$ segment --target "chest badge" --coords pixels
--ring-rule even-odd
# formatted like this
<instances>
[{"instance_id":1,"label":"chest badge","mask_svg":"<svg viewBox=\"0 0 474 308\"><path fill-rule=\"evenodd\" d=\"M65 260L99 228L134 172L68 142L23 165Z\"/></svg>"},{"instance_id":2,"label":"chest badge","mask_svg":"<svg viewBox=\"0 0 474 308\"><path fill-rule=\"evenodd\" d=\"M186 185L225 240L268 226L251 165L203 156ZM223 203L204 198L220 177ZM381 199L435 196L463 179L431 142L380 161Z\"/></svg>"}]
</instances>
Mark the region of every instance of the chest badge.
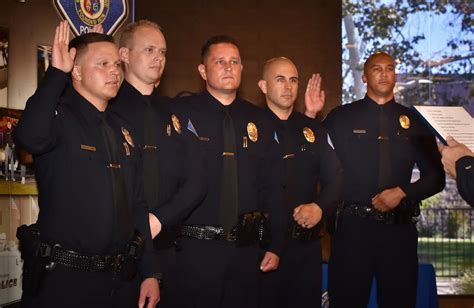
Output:
<instances>
[{"instance_id":1,"label":"chest badge","mask_svg":"<svg viewBox=\"0 0 474 308\"><path fill-rule=\"evenodd\" d=\"M258 130L256 126L253 122L249 122L247 125L247 131L249 139L253 142L256 142L258 139Z\"/></svg>"},{"instance_id":2,"label":"chest badge","mask_svg":"<svg viewBox=\"0 0 474 308\"><path fill-rule=\"evenodd\" d=\"M173 125L173 126L175 130L178 134L181 134L181 126L179 120L177 116L173 114L171 117Z\"/></svg>"},{"instance_id":3,"label":"chest badge","mask_svg":"<svg viewBox=\"0 0 474 308\"><path fill-rule=\"evenodd\" d=\"M303 134L305 138L308 142L313 143L315 142L315 135L313 131L308 127L304 127L303 132Z\"/></svg>"},{"instance_id":4,"label":"chest badge","mask_svg":"<svg viewBox=\"0 0 474 308\"><path fill-rule=\"evenodd\" d=\"M399 118L399 122L401 127L405 129L408 129L410 126L410 121L409 117L405 115L401 115Z\"/></svg>"},{"instance_id":5,"label":"chest badge","mask_svg":"<svg viewBox=\"0 0 474 308\"><path fill-rule=\"evenodd\" d=\"M132 138L129 132L126 128L122 127L121 126L121 131L127 143L132 147L134 147L134 143Z\"/></svg>"}]
</instances>

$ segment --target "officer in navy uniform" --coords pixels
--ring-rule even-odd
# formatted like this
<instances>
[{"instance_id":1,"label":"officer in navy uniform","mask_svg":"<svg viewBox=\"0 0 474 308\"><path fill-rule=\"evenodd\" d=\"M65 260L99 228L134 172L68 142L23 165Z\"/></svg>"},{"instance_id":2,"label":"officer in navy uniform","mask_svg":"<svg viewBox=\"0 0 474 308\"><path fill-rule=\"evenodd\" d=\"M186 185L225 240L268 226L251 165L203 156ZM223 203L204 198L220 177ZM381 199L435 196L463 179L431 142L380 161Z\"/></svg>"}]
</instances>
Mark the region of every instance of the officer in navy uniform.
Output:
<instances>
[{"instance_id":1,"label":"officer in navy uniform","mask_svg":"<svg viewBox=\"0 0 474 308\"><path fill-rule=\"evenodd\" d=\"M474 208L474 153L465 145L456 141L455 139L448 135L447 140L447 145L440 145L439 149L442 156L442 161L445 171L456 180L458 191L462 198Z\"/></svg>"},{"instance_id":2,"label":"officer in navy uniform","mask_svg":"<svg viewBox=\"0 0 474 308\"><path fill-rule=\"evenodd\" d=\"M177 254L179 288L181 292L180 308L195 307L215 308L220 307L258 307L260 271L269 271L277 268L283 239L283 218L282 187L278 177L280 162L277 143L274 139L274 128L264 111L236 96L241 79L242 65L238 47L234 39L227 36L214 36L203 45L201 52L201 63L198 67L200 75L206 82L206 91L194 96L185 97L174 106L184 121L183 126L194 133L204 145L206 158L205 165L209 178L208 195L183 223L179 244L181 249ZM266 230L265 215L264 211L269 214L268 228L271 232L271 242L267 247L264 242ZM259 243L265 248L260 250Z\"/></svg>"},{"instance_id":3,"label":"officer in navy uniform","mask_svg":"<svg viewBox=\"0 0 474 308\"><path fill-rule=\"evenodd\" d=\"M175 250L176 224L180 222L204 196L207 188L202 165L202 157L199 142L195 135L187 130L182 129L178 118L169 111L170 99L152 94L160 81L166 61L166 42L159 26L151 21L142 20L126 26L121 35L120 42L120 54L125 73L125 79L122 84L117 97L110 103L110 110L127 120L137 133L137 142L144 150L144 174L145 198L150 209L150 222L152 233L156 234L161 225L162 230L154 240L159 268L159 275L161 288L159 307L174 307L176 293L175 280Z\"/></svg>"},{"instance_id":4,"label":"officer in navy uniform","mask_svg":"<svg viewBox=\"0 0 474 308\"><path fill-rule=\"evenodd\" d=\"M367 95L363 99L347 105L340 106L331 111L323 123L328 130L336 151L344 170L343 205L338 216L337 228L334 235L329 268L329 294L331 307L367 307L372 281L376 277L378 303L381 308L390 307L415 307L418 269L417 246L417 233L414 217L419 214L419 202L444 189L445 177L434 137L411 110L395 102L393 91L396 82L395 63L392 57L385 53L375 53L365 61L363 79L367 84ZM411 182L413 169L416 163L419 170L419 179Z\"/></svg>"},{"instance_id":5,"label":"officer in navy uniform","mask_svg":"<svg viewBox=\"0 0 474 308\"><path fill-rule=\"evenodd\" d=\"M35 227L21 226L17 233L20 239L20 246L24 261L22 307L130 307L137 306L153 308L159 300L158 279L149 276L156 272L152 250L151 235L141 179L142 164L133 131L125 122L107 111L108 100L115 96L119 88L121 76L119 53L112 36L92 33L73 38L68 51L69 35L69 25L64 21L57 27L53 45L52 64L34 95L29 99L14 134L15 142L33 154L36 178L38 184L40 213ZM133 296L134 285L142 279L139 299ZM138 263L139 274L135 269Z\"/></svg>"},{"instance_id":6,"label":"officer in navy uniform","mask_svg":"<svg viewBox=\"0 0 474 308\"><path fill-rule=\"evenodd\" d=\"M268 60L264 66L262 79L258 84L266 99L267 109L277 128L275 136L283 152L280 157L285 165L283 176L285 191L286 212L288 216L287 248L282 253L279 271L265 274L262 305L266 307L315 307L321 304L322 272L322 253L320 235L322 220L333 217L336 210L342 182L342 169L334 151L328 142L328 137L326 131L318 120L312 119L294 110L294 106L298 90L299 77L296 67L290 59L279 57ZM313 75L308 83L306 99L322 99L320 90L321 78ZM319 183L320 193L316 194Z\"/></svg>"}]
</instances>

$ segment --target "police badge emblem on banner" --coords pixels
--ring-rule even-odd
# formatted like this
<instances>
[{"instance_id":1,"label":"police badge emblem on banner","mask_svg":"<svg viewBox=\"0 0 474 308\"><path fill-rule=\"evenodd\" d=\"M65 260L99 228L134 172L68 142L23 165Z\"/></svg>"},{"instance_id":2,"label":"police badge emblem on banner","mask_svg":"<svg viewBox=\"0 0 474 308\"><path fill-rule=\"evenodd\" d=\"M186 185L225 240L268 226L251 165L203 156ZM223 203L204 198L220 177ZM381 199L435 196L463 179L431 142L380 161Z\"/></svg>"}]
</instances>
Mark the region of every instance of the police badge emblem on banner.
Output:
<instances>
[{"instance_id":1,"label":"police badge emblem on banner","mask_svg":"<svg viewBox=\"0 0 474 308\"><path fill-rule=\"evenodd\" d=\"M128 0L52 0L62 18L68 21L73 31L76 36L87 33L91 30L94 25L101 24L106 34L113 34L126 19L128 16Z\"/></svg>"}]
</instances>

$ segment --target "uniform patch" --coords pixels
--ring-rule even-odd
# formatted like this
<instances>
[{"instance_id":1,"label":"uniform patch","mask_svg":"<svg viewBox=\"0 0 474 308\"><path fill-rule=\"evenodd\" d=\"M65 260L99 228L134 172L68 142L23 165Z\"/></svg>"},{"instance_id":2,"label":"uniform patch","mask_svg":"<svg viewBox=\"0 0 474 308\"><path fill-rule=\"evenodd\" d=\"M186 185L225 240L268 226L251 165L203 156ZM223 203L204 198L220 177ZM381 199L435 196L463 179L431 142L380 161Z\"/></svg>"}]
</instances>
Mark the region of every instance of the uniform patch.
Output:
<instances>
[{"instance_id":1,"label":"uniform patch","mask_svg":"<svg viewBox=\"0 0 474 308\"><path fill-rule=\"evenodd\" d=\"M401 115L399 118L399 122L401 127L405 129L408 129L410 126L410 121L409 117L405 115Z\"/></svg>"},{"instance_id":2,"label":"uniform patch","mask_svg":"<svg viewBox=\"0 0 474 308\"><path fill-rule=\"evenodd\" d=\"M247 125L247 131L249 139L253 142L256 142L258 139L258 131L257 127L253 122L249 122Z\"/></svg>"},{"instance_id":3,"label":"uniform patch","mask_svg":"<svg viewBox=\"0 0 474 308\"><path fill-rule=\"evenodd\" d=\"M315 142L315 135L313 131L308 127L304 127L303 132L303 134L305 138L308 142L313 143Z\"/></svg>"},{"instance_id":4,"label":"uniform patch","mask_svg":"<svg viewBox=\"0 0 474 308\"><path fill-rule=\"evenodd\" d=\"M177 116L173 114L171 117L173 125L173 126L175 130L178 134L181 134L181 126L179 120Z\"/></svg>"},{"instance_id":5,"label":"uniform patch","mask_svg":"<svg viewBox=\"0 0 474 308\"><path fill-rule=\"evenodd\" d=\"M187 128L190 131L197 137L199 137L196 130L193 125L190 119L188 119Z\"/></svg>"},{"instance_id":6,"label":"uniform patch","mask_svg":"<svg viewBox=\"0 0 474 308\"><path fill-rule=\"evenodd\" d=\"M132 147L134 147L134 143L132 138L129 132L126 128L122 127L121 126L121 131L127 143Z\"/></svg>"},{"instance_id":7,"label":"uniform patch","mask_svg":"<svg viewBox=\"0 0 474 308\"><path fill-rule=\"evenodd\" d=\"M279 141L278 136L275 130L274 133L274 139L279 145Z\"/></svg>"}]
</instances>

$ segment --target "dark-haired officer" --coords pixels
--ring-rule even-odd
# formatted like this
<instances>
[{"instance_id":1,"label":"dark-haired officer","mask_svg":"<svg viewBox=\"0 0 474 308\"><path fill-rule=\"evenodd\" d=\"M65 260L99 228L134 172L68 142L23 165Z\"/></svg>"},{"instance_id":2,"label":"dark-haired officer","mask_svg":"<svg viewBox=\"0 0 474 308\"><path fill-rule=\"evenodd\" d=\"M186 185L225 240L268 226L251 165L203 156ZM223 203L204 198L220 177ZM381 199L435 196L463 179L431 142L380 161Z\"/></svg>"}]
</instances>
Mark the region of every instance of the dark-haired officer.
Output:
<instances>
[{"instance_id":1,"label":"dark-haired officer","mask_svg":"<svg viewBox=\"0 0 474 308\"><path fill-rule=\"evenodd\" d=\"M328 135L319 120L312 119L294 110L294 106L298 91L299 78L297 68L290 59L282 57L269 59L264 65L262 77L258 84L266 98L267 112L272 118L276 128L276 136L282 150L280 158L284 163L283 176L285 201L285 211L288 215L287 238L287 246L281 256L280 268L276 272L265 274L263 278L262 307L315 307L320 305L322 282L322 251L320 237L321 227L324 220L333 219L338 203L342 181L342 168L333 149L328 142ZM314 75L307 84L306 99L325 100L320 89L321 77ZM320 192L316 193L319 184Z\"/></svg>"},{"instance_id":2,"label":"dark-haired officer","mask_svg":"<svg viewBox=\"0 0 474 308\"><path fill-rule=\"evenodd\" d=\"M339 214L337 228L334 235L329 267L329 294L331 307L367 307L372 281L375 276L377 284L377 299L380 307L415 307L418 271L417 242L417 232L413 217L419 215L419 202L442 190L445 183L445 177L434 137L412 110L395 102L393 90L396 82L395 61L391 56L385 53L377 53L370 56L365 63L363 79L367 84L367 94L364 99L338 107L331 111L323 123L328 130L344 170L343 207ZM412 172L416 163L421 177L412 183Z\"/></svg>"},{"instance_id":3,"label":"dark-haired officer","mask_svg":"<svg viewBox=\"0 0 474 308\"><path fill-rule=\"evenodd\" d=\"M205 148L206 166L209 179L208 193L203 202L187 217L181 229L180 250L177 254L178 274L178 286L181 293L180 308L195 307L215 308L222 307L257 307L259 294L259 271L269 271L277 268L283 239L283 217L282 188L278 178L280 161L277 151L278 146L274 138L274 129L269 118L262 110L237 96L243 67L236 41L228 36L216 36L209 39L201 49L201 63L198 67L199 73L206 83L206 91L194 96L186 97L175 107L181 114L180 118L184 120L183 127L193 132L201 141ZM267 247L263 243L266 231L266 214L269 214L269 226L272 236L271 242ZM259 244L264 245L264 250L259 249Z\"/></svg>"},{"instance_id":4,"label":"dark-haired officer","mask_svg":"<svg viewBox=\"0 0 474 308\"><path fill-rule=\"evenodd\" d=\"M132 129L124 121L106 111L108 101L116 95L120 85L121 75L119 53L112 37L104 34L91 33L77 37L69 43L69 28L66 20L57 27L53 45L52 64L36 92L28 101L14 135L15 142L33 154L39 197L40 213L35 227L21 226L17 232L24 261L22 307L114 307L143 307L148 298L148 308L154 307L159 299L158 283L155 278L145 278L157 271L151 251L151 236L146 205L143 199L143 189L141 181L142 162ZM133 296L134 284L140 282L142 278L140 300Z\"/></svg>"},{"instance_id":5,"label":"dark-haired officer","mask_svg":"<svg viewBox=\"0 0 474 308\"><path fill-rule=\"evenodd\" d=\"M178 293L175 284L176 277L175 252L176 226L202 199L205 194L207 186L202 165L202 156L199 141L193 133L181 127L178 117L169 110L170 99L153 93L160 82L166 62L166 41L159 25L146 19L125 26L121 34L119 45L119 51L124 69L124 80L117 96L110 104L109 109L129 122L137 134L137 142L143 150L145 200L150 209L150 225L154 236L161 227L161 233L153 239L159 268L161 301L159 307L174 307Z\"/></svg>"}]
</instances>

